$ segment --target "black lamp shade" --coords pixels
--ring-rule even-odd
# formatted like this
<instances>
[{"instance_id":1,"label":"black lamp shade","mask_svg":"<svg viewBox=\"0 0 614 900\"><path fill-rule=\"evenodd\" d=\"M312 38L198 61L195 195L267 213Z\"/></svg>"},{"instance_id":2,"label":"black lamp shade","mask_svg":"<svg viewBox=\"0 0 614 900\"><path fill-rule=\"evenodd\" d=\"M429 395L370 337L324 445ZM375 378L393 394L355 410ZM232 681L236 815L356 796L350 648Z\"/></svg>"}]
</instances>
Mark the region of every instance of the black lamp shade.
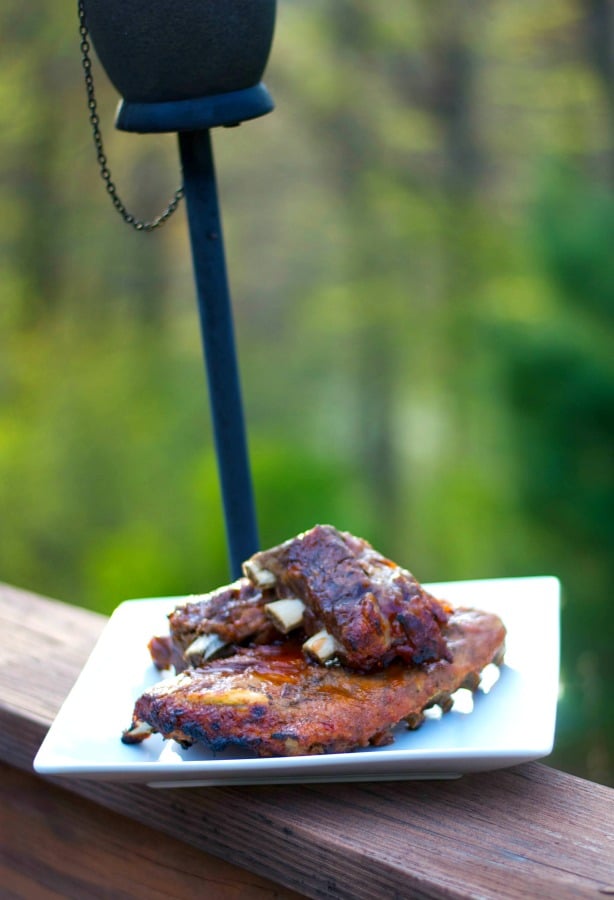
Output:
<instances>
[{"instance_id":1,"label":"black lamp shade","mask_svg":"<svg viewBox=\"0 0 614 900\"><path fill-rule=\"evenodd\" d=\"M97 54L110 80L125 100L138 103L158 103L186 100L244 90L260 83L269 56L275 24L276 0L84 0L86 21Z\"/></svg>"}]
</instances>

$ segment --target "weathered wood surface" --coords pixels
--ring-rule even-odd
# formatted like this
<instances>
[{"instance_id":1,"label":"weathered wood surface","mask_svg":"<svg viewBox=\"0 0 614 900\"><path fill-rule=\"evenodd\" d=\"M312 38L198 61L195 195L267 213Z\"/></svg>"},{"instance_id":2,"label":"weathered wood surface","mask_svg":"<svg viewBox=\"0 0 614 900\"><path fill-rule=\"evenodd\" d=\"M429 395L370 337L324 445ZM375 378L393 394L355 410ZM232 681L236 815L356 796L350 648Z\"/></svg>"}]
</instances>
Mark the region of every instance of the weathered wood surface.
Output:
<instances>
[{"instance_id":1,"label":"weathered wood surface","mask_svg":"<svg viewBox=\"0 0 614 900\"><path fill-rule=\"evenodd\" d=\"M352 900L391 898L599 898L614 889L614 791L556 771L542 764L528 764L504 771L468 776L456 781L154 790L146 787L54 778L56 784L130 820L310 897ZM0 760L27 771L49 725L80 670L106 621L102 616L8 587L0 588ZM260 895L237 893L237 898Z\"/></svg>"},{"instance_id":2,"label":"weathered wood surface","mask_svg":"<svg viewBox=\"0 0 614 900\"><path fill-rule=\"evenodd\" d=\"M90 900L94 898L147 898L153 900L199 897L230 900L298 900L301 896L167 835L115 813L24 771L0 763L0 896L28 900Z\"/></svg>"}]
</instances>

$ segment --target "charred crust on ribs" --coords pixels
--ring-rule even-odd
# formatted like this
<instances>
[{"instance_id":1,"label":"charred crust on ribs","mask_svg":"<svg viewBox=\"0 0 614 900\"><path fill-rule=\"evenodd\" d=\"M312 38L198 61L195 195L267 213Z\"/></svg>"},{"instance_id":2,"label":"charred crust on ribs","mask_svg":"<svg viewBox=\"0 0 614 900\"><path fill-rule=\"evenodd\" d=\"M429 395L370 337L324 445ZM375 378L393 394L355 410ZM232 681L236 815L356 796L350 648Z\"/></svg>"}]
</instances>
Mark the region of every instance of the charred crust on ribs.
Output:
<instances>
[{"instance_id":1,"label":"charred crust on ribs","mask_svg":"<svg viewBox=\"0 0 614 900\"><path fill-rule=\"evenodd\" d=\"M150 730L185 745L200 742L215 752L234 747L259 756L287 756L345 752L390 742L393 727L404 720L411 729L421 724L423 711L437 703L445 712L451 705L451 695L464 683L477 684L477 674L498 656L506 631L497 616L472 610L453 611L446 626L452 661L440 660L423 667L409 666L397 659L384 669L364 674L340 666L331 668L309 663L302 652L300 640L289 639L274 645L240 648L231 657L215 660L199 669L188 669L175 677L154 686L139 698L134 708L134 728L146 722ZM133 744L137 738L129 728L126 734ZM139 729L140 740L147 736L146 729Z\"/></svg>"}]
</instances>

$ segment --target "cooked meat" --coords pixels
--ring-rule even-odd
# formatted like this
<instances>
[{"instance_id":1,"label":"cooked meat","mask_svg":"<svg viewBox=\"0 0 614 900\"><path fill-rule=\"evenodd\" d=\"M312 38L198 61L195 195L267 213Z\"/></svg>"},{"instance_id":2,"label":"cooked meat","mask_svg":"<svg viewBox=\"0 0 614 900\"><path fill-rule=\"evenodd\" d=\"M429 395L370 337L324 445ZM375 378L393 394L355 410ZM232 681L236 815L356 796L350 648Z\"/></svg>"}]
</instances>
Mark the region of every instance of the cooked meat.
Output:
<instances>
[{"instance_id":1,"label":"cooked meat","mask_svg":"<svg viewBox=\"0 0 614 900\"><path fill-rule=\"evenodd\" d=\"M186 603L176 608L169 616L170 630L174 640L184 648L198 635L216 633L227 643L239 643L246 638L269 627L263 608L266 601L265 593L244 577L231 584L220 588L208 594L194 596Z\"/></svg>"},{"instance_id":2,"label":"cooked meat","mask_svg":"<svg viewBox=\"0 0 614 900\"><path fill-rule=\"evenodd\" d=\"M203 595L194 595L187 603L177 606L169 616L170 636L153 637L148 646L153 660L158 668L165 669L173 665L178 672L190 665L198 664L211 658L227 647L231 648L247 640L259 642L273 639L275 630L265 614L264 605L271 599L268 592L256 587L246 578L242 578L233 583Z\"/></svg>"},{"instance_id":3,"label":"cooked meat","mask_svg":"<svg viewBox=\"0 0 614 900\"><path fill-rule=\"evenodd\" d=\"M158 668L175 667L177 675L147 691L135 704L132 726L122 736L125 743L138 743L154 731L188 746L199 741L216 752L232 746L261 757L343 752L392 741L392 728L403 719L411 729L420 725L424 709L438 703L445 711L451 704L450 695L463 685L475 691L482 668L501 656L506 629L496 616L475 610L456 610L431 596L410 573L374 550L368 542L328 526L317 526L282 545L256 554L243 565L246 577L206 595L192 597L169 615L170 636L152 638L148 647Z\"/></svg>"},{"instance_id":4,"label":"cooked meat","mask_svg":"<svg viewBox=\"0 0 614 900\"><path fill-rule=\"evenodd\" d=\"M179 653L173 642L171 636L153 636L147 645L153 662L159 670L165 670L175 666L178 671L182 670L186 664L182 653Z\"/></svg>"},{"instance_id":5,"label":"cooked meat","mask_svg":"<svg viewBox=\"0 0 614 900\"><path fill-rule=\"evenodd\" d=\"M364 672L384 667L397 657L406 663L417 664L450 658L443 629L451 610L423 589L412 574L380 554L366 541L326 525L318 525L303 534L269 550L257 553L244 564L245 574L259 587L275 590L278 596L295 596L305 603L304 628L309 635L324 629L335 640L337 657L349 668Z\"/></svg>"},{"instance_id":6,"label":"cooked meat","mask_svg":"<svg viewBox=\"0 0 614 900\"><path fill-rule=\"evenodd\" d=\"M190 669L151 688L136 702L132 725L122 737L125 743L138 743L153 730L186 746L200 741L215 752L232 746L259 756L287 756L343 752L391 741L391 728L403 719L415 728L424 709L438 702L445 710L450 694L462 686L476 687L480 670L501 656L506 630L497 616L473 610L455 610L443 629L451 661L441 659L423 666L411 666L398 659L384 669L364 675L340 666L323 666L311 663L303 655L300 640L288 639L277 644L242 648L229 658L214 660L202 668Z\"/></svg>"}]
</instances>

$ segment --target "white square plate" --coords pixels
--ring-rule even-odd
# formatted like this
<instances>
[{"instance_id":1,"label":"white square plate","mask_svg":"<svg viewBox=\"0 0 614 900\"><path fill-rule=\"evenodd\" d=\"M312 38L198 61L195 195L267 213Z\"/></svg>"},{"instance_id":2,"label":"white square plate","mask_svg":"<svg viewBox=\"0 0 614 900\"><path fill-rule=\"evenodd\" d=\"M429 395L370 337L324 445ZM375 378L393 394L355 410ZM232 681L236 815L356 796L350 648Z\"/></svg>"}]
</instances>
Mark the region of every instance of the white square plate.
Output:
<instances>
[{"instance_id":1,"label":"white square plate","mask_svg":"<svg viewBox=\"0 0 614 900\"><path fill-rule=\"evenodd\" d=\"M453 710L443 716L431 714L417 732L398 726L391 745L348 753L284 758L245 758L230 753L214 754L199 746L186 750L156 734L139 745L124 745L119 738L129 724L135 699L161 676L150 660L146 644L152 635L168 633L166 615L186 598L177 597L126 601L116 609L48 733L34 761L34 769L42 774L115 781L144 782L156 787L330 781L359 781L458 777L464 773L501 768L548 756L553 746L559 675L559 622L560 588L557 578L546 576L443 583L425 585L433 594L456 605L471 606L499 614L507 627L505 664L498 673L486 670L483 685L474 696L464 689L456 693Z\"/></svg>"}]
</instances>

